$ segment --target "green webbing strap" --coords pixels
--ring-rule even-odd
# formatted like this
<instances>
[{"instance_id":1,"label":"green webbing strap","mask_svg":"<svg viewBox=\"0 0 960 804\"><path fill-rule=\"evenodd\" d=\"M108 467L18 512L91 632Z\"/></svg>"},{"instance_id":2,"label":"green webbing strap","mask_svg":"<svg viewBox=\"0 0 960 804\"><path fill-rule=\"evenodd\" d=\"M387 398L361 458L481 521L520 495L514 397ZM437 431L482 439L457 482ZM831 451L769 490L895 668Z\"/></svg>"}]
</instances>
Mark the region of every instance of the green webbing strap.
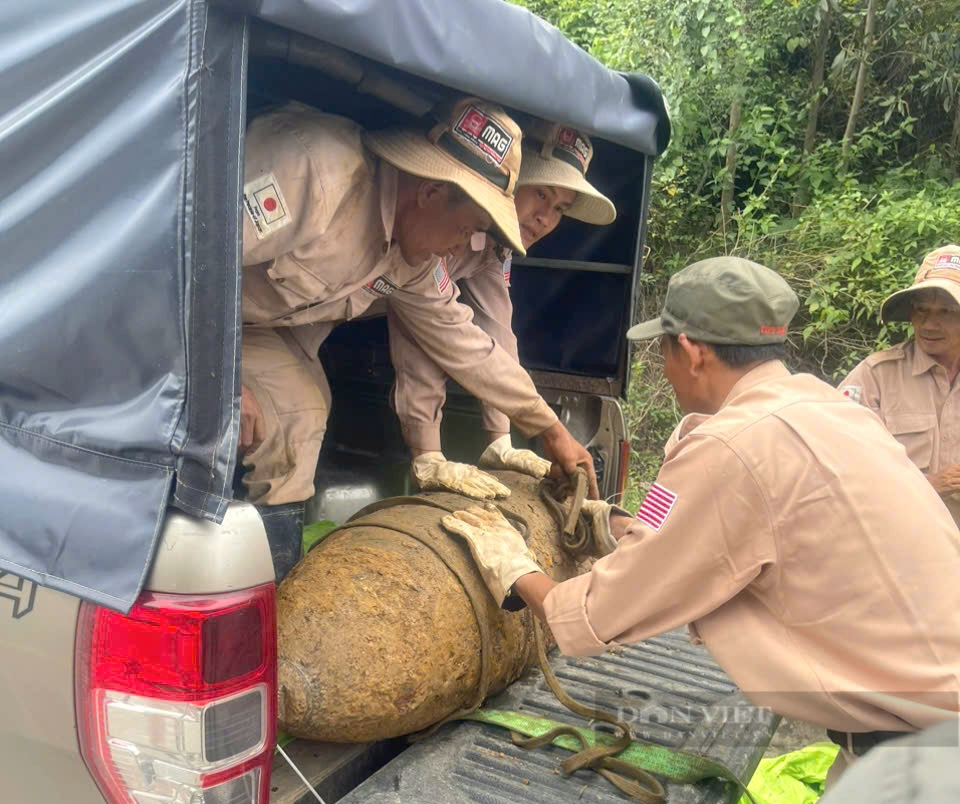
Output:
<instances>
[{"instance_id":1,"label":"green webbing strap","mask_svg":"<svg viewBox=\"0 0 960 804\"><path fill-rule=\"evenodd\" d=\"M678 783L693 783L715 778L732 783L755 804L757 804L739 777L722 764L708 758L648 743L633 741L614 758L625 764L657 775ZM612 744L615 738L588 728L573 727L557 721L526 713L482 708L462 718L500 727L534 739L562 727L573 729L581 735L583 741L591 747ZM551 742L559 747L576 752L582 749L581 741L569 734L558 734Z\"/></svg>"}]
</instances>

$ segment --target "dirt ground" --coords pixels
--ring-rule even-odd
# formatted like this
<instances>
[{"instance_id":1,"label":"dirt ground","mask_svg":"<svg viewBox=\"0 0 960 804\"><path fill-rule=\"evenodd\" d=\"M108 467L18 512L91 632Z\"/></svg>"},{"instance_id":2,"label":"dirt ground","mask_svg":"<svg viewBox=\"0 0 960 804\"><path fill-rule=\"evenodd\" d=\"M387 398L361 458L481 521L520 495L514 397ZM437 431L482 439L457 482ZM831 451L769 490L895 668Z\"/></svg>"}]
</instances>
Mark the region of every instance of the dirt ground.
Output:
<instances>
[{"instance_id":1,"label":"dirt ground","mask_svg":"<svg viewBox=\"0 0 960 804\"><path fill-rule=\"evenodd\" d=\"M815 742L826 741L827 737L824 728L807 722L799 720L790 720L785 718L781 722L771 741L765 754L766 757L778 756L798 749Z\"/></svg>"}]
</instances>

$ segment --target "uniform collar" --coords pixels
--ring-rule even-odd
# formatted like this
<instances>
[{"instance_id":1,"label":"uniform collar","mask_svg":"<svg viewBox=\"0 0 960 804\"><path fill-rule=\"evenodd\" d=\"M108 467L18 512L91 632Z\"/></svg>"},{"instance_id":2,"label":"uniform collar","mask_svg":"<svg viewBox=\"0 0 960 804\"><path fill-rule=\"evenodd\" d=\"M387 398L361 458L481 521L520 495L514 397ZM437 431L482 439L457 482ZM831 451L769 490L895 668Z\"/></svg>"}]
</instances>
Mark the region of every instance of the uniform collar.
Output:
<instances>
[{"instance_id":1,"label":"uniform collar","mask_svg":"<svg viewBox=\"0 0 960 804\"><path fill-rule=\"evenodd\" d=\"M773 380L792 376L781 360L769 360L752 369L740 378L734 385L720 406L721 410L729 404L738 396L758 385Z\"/></svg>"},{"instance_id":2,"label":"uniform collar","mask_svg":"<svg viewBox=\"0 0 960 804\"><path fill-rule=\"evenodd\" d=\"M471 238L468 247L470 253L476 254L487 252L494 254L497 259L501 262L506 262L506 260L512 258L512 250L507 247L499 245L494 239L484 232L476 232Z\"/></svg>"},{"instance_id":3,"label":"uniform collar","mask_svg":"<svg viewBox=\"0 0 960 804\"><path fill-rule=\"evenodd\" d=\"M737 397L755 386L771 380L790 376L790 372L780 360L772 360L761 364L740 378L731 389L716 413L712 414L700 413L690 413L685 415L671 434L664 447L664 456L668 457L677 444L698 427L721 411Z\"/></svg>"},{"instance_id":4,"label":"uniform collar","mask_svg":"<svg viewBox=\"0 0 960 804\"><path fill-rule=\"evenodd\" d=\"M397 198L399 179L399 172L397 168L384 160L379 160L378 178L380 193L380 206L384 237L382 252L384 257L396 247L395 258L400 264L409 265L403 257L394 238L394 230L397 206ZM418 266L409 266L413 268L420 268L437 262L437 257L429 257Z\"/></svg>"},{"instance_id":5,"label":"uniform collar","mask_svg":"<svg viewBox=\"0 0 960 804\"><path fill-rule=\"evenodd\" d=\"M912 352L911 369L912 376L918 376L927 372L932 372L934 368L940 365L940 364L918 347L915 340L911 339L907 347Z\"/></svg>"},{"instance_id":6,"label":"uniform collar","mask_svg":"<svg viewBox=\"0 0 960 804\"><path fill-rule=\"evenodd\" d=\"M398 170L391 164L381 159L379 163L379 169L380 205L384 236L387 243L392 243L397 203L398 181Z\"/></svg>"}]
</instances>

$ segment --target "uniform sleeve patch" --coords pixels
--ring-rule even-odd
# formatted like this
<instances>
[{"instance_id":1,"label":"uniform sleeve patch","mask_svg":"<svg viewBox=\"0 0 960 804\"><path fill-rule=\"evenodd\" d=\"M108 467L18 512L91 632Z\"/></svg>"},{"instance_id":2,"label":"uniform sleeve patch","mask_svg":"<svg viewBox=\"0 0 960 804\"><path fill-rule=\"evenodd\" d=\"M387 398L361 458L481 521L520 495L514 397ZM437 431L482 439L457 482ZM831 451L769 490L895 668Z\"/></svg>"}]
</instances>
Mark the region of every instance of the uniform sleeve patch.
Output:
<instances>
[{"instance_id":1,"label":"uniform sleeve patch","mask_svg":"<svg viewBox=\"0 0 960 804\"><path fill-rule=\"evenodd\" d=\"M276 231L291 223L292 219L290 212L274 174L268 173L244 185L243 196L244 208L253 225L258 240L263 240Z\"/></svg>"},{"instance_id":2,"label":"uniform sleeve patch","mask_svg":"<svg viewBox=\"0 0 960 804\"><path fill-rule=\"evenodd\" d=\"M445 262L442 258L434 270L433 275L438 292L442 294L450 286L450 279Z\"/></svg>"},{"instance_id":3,"label":"uniform sleeve patch","mask_svg":"<svg viewBox=\"0 0 960 804\"><path fill-rule=\"evenodd\" d=\"M678 499L678 495L660 484L654 483L651 487L636 514L636 518L651 528L655 531L660 531Z\"/></svg>"},{"instance_id":4,"label":"uniform sleeve patch","mask_svg":"<svg viewBox=\"0 0 960 804\"><path fill-rule=\"evenodd\" d=\"M512 255L506 258L503 263L503 278L505 283L509 286L511 278L512 266Z\"/></svg>"},{"instance_id":5,"label":"uniform sleeve patch","mask_svg":"<svg viewBox=\"0 0 960 804\"><path fill-rule=\"evenodd\" d=\"M839 388L840 393L854 402L859 403L861 400L863 390L861 386L853 385L844 385Z\"/></svg>"}]
</instances>

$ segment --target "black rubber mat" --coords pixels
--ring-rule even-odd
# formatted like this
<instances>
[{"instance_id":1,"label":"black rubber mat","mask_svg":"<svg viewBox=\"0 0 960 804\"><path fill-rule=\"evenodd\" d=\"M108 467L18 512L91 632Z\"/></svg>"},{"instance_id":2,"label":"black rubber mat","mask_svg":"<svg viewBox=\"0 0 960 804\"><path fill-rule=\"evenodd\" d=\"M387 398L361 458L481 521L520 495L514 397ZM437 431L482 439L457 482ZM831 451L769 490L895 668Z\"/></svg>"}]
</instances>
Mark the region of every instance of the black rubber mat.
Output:
<instances>
[{"instance_id":1,"label":"black rubber mat","mask_svg":"<svg viewBox=\"0 0 960 804\"><path fill-rule=\"evenodd\" d=\"M636 738L707 756L723 763L744 779L749 779L780 720L770 712L751 706L703 648L689 644L685 632L676 631L630 647L618 648L599 657L579 658L554 656L550 662L562 686L577 700L623 714L631 723ZM449 725L401 754L340 801L345 804L558 804L562 802L621 802L629 800L593 771L580 771L567 778L558 773L558 762L570 753L553 745L529 751L513 746L508 732L495 727L467 722ZM581 725L586 723L560 705L536 670L490 701L487 707L523 711ZM711 782L697 785L667 785L667 804L716 804L736 801L740 795L729 785Z\"/></svg>"}]
</instances>

